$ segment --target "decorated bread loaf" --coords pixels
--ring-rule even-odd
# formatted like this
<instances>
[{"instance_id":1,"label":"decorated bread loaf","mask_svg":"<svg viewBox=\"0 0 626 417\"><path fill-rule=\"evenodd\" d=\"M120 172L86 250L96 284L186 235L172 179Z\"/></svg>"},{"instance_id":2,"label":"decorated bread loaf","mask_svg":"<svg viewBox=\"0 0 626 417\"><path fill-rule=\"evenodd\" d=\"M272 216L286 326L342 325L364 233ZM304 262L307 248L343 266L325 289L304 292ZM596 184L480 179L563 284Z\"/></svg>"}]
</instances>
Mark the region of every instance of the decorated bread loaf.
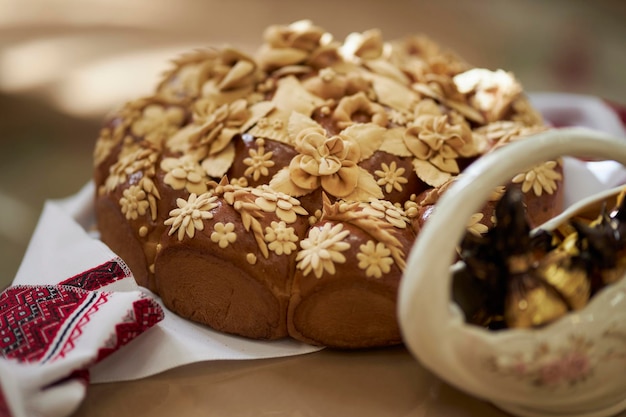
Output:
<instances>
[{"instance_id":1,"label":"decorated bread loaf","mask_svg":"<svg viewBox=\"0 0 626 417\"><path fill-rule=\"evenodd\" d=\"M396 317L397 290L411 246L440 196L469 163L488 152L547 128L531 105L511 73L475 68L422 35L385 43L377 29L350 35L341 43L309 21L300 21L287 26L271 26L265 31L263 44L253 56L231 48L197 50L177 58L150 96L129 102L106 119L95 148L96 212L101 238L128 263L138 283L157 293L171 311L224 332L260 339L292 338L312 344L344 348L384 346L402 343ZM521 188L530 224L539 224L561 210L562 172L560 161L548 161L512 178L507 187ZM493 225L493 206L505 190L494 190L493 201L473 217L467 229L479 235Z\"/></svg>"}]
</instances>

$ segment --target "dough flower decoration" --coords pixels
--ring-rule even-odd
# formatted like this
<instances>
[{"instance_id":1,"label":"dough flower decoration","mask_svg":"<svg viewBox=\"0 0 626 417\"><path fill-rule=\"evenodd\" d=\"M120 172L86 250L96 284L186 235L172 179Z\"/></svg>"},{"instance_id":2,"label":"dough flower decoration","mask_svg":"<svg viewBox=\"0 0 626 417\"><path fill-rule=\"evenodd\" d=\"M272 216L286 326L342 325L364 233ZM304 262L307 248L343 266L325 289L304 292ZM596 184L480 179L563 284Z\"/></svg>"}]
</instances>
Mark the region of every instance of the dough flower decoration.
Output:
<instances>
[{"instance_id":1,"label":"dough flower decoration","mask_svg":"<svg viewBox=\"0 0 626 417\"><path fill-rule=\"evenodd\" d=\"M111 127L105 126L100 130L99 137L95 145L93 155L94 165L97 166L104 162L114 148L120 143L122 139L122 135L116 135Z\"/></svg>"},{"instance_id":2,"label":"dough flower decoration","mask_svg":"<svg viewBox=\"0 0 626 417\"><path fill-rule=\"evenodd\" d=\"M382 191L371 173L358 166L358 162L370 157L383 142L385 129L373 123L360 123L351 125L337 134L329 137L323 127L310 118L295 112L290 117L288 131L294 147L298 153L291 161L288 167L284 168L274 175L270 183L273 189L295 197L306 195L320 187L327 193L335 197L361 201L366 201L369 197L382 198Z\"/></svg>"},{"instance_id":3,"label":"dough flower decoration","mask_svg":"<svg viewBox=\"0 0 626 417\"><path fill-rule=\"evenodd\" d=\"M188 199L178 198L176 202L177 208L170 211L169 218L164 221L164 226L171 226L168 235L172 235L177 232L178 241L182 241L186 235L193 239L196 230L202 231L204 228L204 220L213 218L212 210L219 205L216 203L217 197L210 192L207 192L199 195L191 193Z\"/></svg>"},{"instance_id":4,"label":"dough flower decoration","mask_svg":"<svg viewBox=\"0 0 626 417\"><path fill-rule=\"evenodd\" d=\"M398 230L407 228L409 220L404 210L387 201L372 199L368 202L352 202L340 201L332 203L324 193L323 198L323 210L322 219L329 221L346 223L363 230L378 242L382 242L390 251L390 255L396 265L403 271L406 265L406 258L403 245L398 238Z\"/></svg>"},{"instance_id":5,"label":"dough flower decoration","mask_svg":"<svg viewBox=\"0 0 626 417\"><path fill-rule=\"evenodd\" d=\"M392 108L399 109L409 109L419 98L409 90L410 80L409 76L398 67L392 63L391 58L393 51L392 45L383 41L381 31L374 29L359 33L350 33L341 48L341 52L345 60L354 64L363 66L371 72L367 77L371 80L376 96L380 102Z\"/></svg>"},{"instance_id":6,"label":"dough flower decoration","mask_svg":"<svg viewBox=\"0 0 626 417\"><path fill-rule=\"evenodd\" d=\"M395 190L401 192L403 189L403 184L405 184L409 181L404 177L405 168L398 167L395 161L392 161L389 165L383 162L381 165L381 169L375 171L375 175L378 177L377 184L384 188L386 193L390 193Z\"/></svg>"},{"instance_id":7,"label":"dough flower decoration","mask_svg":"<svg viewBox=\"0 0 626 417\"><path fill-rule=\"evenodd\" d=\"M296 241L298 241L298 237L295 233L295 229L292 227L288 227L284 221L272 221L271 226L265 227L265 239L268 243L268 249L272 251L277 255L283 255L281 254L289 255L297 249Z\"/></svg>"},{"instance_id":8,"label":"dough flower decoration","mask_svg":"<svg viewBox=\"0 0 626 417\"><path fill-rule=\"evenodd\" d=\"M160 146L162 142L166 140L171 136L176 133L185 120L185 113L179 106L168 107L158 104L149 104L143 110L140 117L132 123L130 130L132 134L152 143L157 146Z\"/></svg>"},{"instance_id":9,"label":"dough flower decoration","mask_svg":"<svg viewBox=\"0 0 626 417\"><path fill-rule=\"evenodd\" d=\"M388 115L384 108L379 104L372 102L362 91L356 94L342 98L333 112L332 118L336 123L338 128L343 129L348 127L356 123L353 119L357 114L368 119L368 121L382 127L386 127L388 122Z\"/></svg>"},{"instance_id":10,"label":"dough flower decoration","mask_svg":"<svg viewBox=\"0 0 626 417\"><path fill-rule=\"evenodd\" d=\"M252 148L249 151L249 156L244 159L243 163L248 166L244 172L244 176L251 176L254 181L258 181L263 176L269 176L269 169L275 165L274 161L272 160L273 152L269 151L265 152L265 142L262 138L255 141L257 147L256 149Z\"/></svg>"},{"instance_id":11,"label":"dough flower decoration","mask_svg":"<svg viewBox=\"0 0 626 417\"><path fill-rule=\"evenodd\" d=\"M276 88L270 101L266 101L260 102L251 107L254 115L247 125L252 127L246 133L259 138L269 139L288 144L292 144L289 136L288 129L289 120L291 115L294 111L306 116L311 116L315 110L323 106L326 101L308 91L302 84L298 78L293 75L288 75L280 78L276 81Z\"/></svg>"},{"instance_id":12,"label":"dough flower decoration","mask_svg":"<svg viewBox=\"0 0 626 417\"><path fill-rule=\"evenodd\" d=\"M404 73L410 75L412 81L411 88L421 96L430 98L445 106L458 112L470 120L481 125L486 123L485 116L476 108L469 103L467 95L460 91L454 77L467 71L472 67L454 53L448 50L444 50L427 37L419 36L417 37L410 37L399 43L395 43L390 59L395 63L394 67L401 68Z\"/></svg>"},{"instance_id":13,"label":"dough flower decoration","mask_svg":"<svg viewBox=\"0 0 626 417\"><path fill-rule=\"evenodd\" d=\"M357 163L360 157L358 149L351 140L339 136L327 137L324 132L313 130L303 132L296 149L301 153L293 158L290 164L290 178L298 186L304 189L312 190L317 188L321 185L324 190L339 197L347 195L356 187L359 173Z\"/></svg>"},{"instance_id":14,"label":"dough flower decoration","mask_svg":"<svg viewBox=\"0 0 626 417\"><path fill-rule=\"evenodd\" d=\"M488 123L483 113L467 102L467 97L459 92L453 80L450 76L446 75L435 74L429 73L424 76L425 81L422 83L419 82L412 85L413 90L423 96L428 97L445 106L457 112L469 120L477 124L482 125Z\"/></svg>"},{"instance_id":15,"label":"dough flower decoration","mask_svg":"<svg viewBox=\"0 0 626 417\"><path fill-rule=\"evenodd\" d=\"M253 58L235 49L227 47L220 51L213 70L213 79L203 85L202 93L203 97L212 98L222 103L221 97L226 102L231 102L235 100L235 96L250 94L254 89L256 82L260 75L257 69L257 66Z\"/></svg>"},{"instance_id":16,"label":"dough flower decoration","mask_svg":"<svg viewBox=\"0 0 626 417\"><path fill-rule=\"evenodd\" d=\"M268 232L263 227L260 220L268 214L274 214L278 219L279 223L292 224L297 221L298 215L305 216L309 213L300 205L300 201L290 196L272 189L266 185L255 187L243 187L232 184L224 177L219 184L211 183L215 195L222 196L225 202L238 212L245 230L252 233L262 255L267 259L270 250L277 251L276 244L269 246L272 242L266 238Z\"/></svg>"},{"instance_id":17,"label":"dough flower decoration","mask_svg":"<svg viewBox=\"0 0 626 417\"><path fill-rule=\"evenodd\" d=\"M119 202L121 207L122 212L128 220L135 220L139 217L137 216L146 214L147 210L150 206L146 193L139 185L134 185L124 190Z\"/></svg>"},{"instance_id":18,"label":"dough flower decoration","mask_svg":"<svg viewBox=\"0 0 626 417\"><path fill-rule=\"evenodd\" d=\"M266 185L262 185L258 187L250 188L250 193L255 197L254 202L263 212L269 213L273 213L281 220L287 223L293 223L297 220L297 215L308 215L307 211L302 207L299 200L288 195L271 189L271 188Z\"/></svg>"},{"instance_id":19,"label":"dough flower decoration","mask_svg":"<svg viewBox=\"0 0 626 417\"><path fill-rule=\"evenodd\" d=\"M467 70L471 67L456 54L448 49L443 48L429 37L422 35L416 35L414 36L409 36L399 41L393 42L393 52L390 58L394 63L413 78L416 82L425 84L436 83L446 77L451 77Z\"/></svg>"},{"instance_id":20,"label":"dough flower decoration","mask_svg":"<svg viewBox=\"0 0 626 417\"><path fill-rule=\"evenodd\" d=\"M207 183L208 179L203 170L194 157L190 155L185 155L178 158L164 158L161 162L160 166L166 173L164 178L164 182L176 190L180 190L184 189L191 193L201 194L207 191Z\"/></svg>"},{"instance_id":21,"label":"dough flower decoration","mask_svg":"<svg viewBox=\"0 0 626 417\"><path fill-rule=\"evenodd\" d=\"M219 222L214 225L214 230L210 237L213 242L218 244L219 247L223 249L227 247L236 241L238 235L234 232L235 226L233 222L227 222L226 224Z\"/></svg>"},{"instance_id":22,"label":"dough flower decoration","mask_svg":"<svg viewBox=\"0 0 626 417\"><path fill-rule=\"evenodd\" d=\"M157 88L157 95L169 101L180 102L187 102L201 97L210 98L220 104L227 103L246 96L253 91L259 75L257 66L253 59L245 54L235 49L227 47L222 49L208 49L198 50L183 56L173 62L174 67L165 73L162 80Z\"/></svg>"},{"instance_id":23,"label":"dough flower decoration","mask_svg":"<svg viewBox=\"0 0 626 417\"><path fill-rule=\"evenodd\" d=\"M245 99L238 99L231 103L218 106L209 99L199 99L194 105L193 117L194 123L200 126L202 134L192 137L192 147L199 147L210 145L209 154L213 154L218 151L224 148L230 141L235 134L239 133L241 127L247 122L251 115L251 111L247 107L247 103Z\"/></svg>"},{"instance_id":24,"label":"dough flower decoration","mask_svg":"<svg viewBox=\"0 0 626 417\"><path fill-rule=\"evenodd\" d=\"M326 271L330 274L335 274L335 263L346 263L346 258L341 252L345 251L350 248L350 243L343 241L349 234L349 230L343 230L343 224L338 224L326 223L322 226L317 226L310 229L307 237L300 242L301 249L296 258L297 264L296 268L302 271L304 277L312 271L319 280Z\"/></svg>"},{"instance_id":25,"label":"dough flower decoration","mask_svg":"<svg viewBox=\"0 0 626 417\"><path fill-rule=\"evenodd\" d=\"M425 98L416 102L410 109L396 110L394 109L389 112L389 120L393 126L397 129L397 126L405 127L413 123L418 116L429 114L436 115L440 115L442 114L437 103L433 99Z\"/></svg>"},{"instance_id":26,"label":"dough flower decoration","mask_svg":"<svg viewBox=\"0 0 626 417\"><path fill-rule=\"evenodd\" d=\"M501 146L508 143L542 132L546 131L550 128L544 125L526 126L520 126L520 122L512 122L517 126L505 132L505 134L499 138L496 147Z\"/></svg>"},{"instance_id":27,"label":"dough flower decoration","mask_svg":"<svg viewBox=\"0 0 626 417\"><path fill-rule=\"evenodd\" d=\"M132 125L139 121L139 130L141 130L141 121L144 117L144 110L151 105L160 106L166 103L152 97L146 97L133 100L126 103L119 109L111 114L100 131L100 136L97 142L94 151L94 162L96 167L101 164L121 142L125 141L124 149L128 144L141 142L144 138L144 134L140 132L138 135L133 136ZM157 140L153 141L146 141L149 146L157 149L161 149L161 143ZM171 109L176 108L184 113L183 109L169 105ZM184 123L184 118L179 122ZM172 116L170 122L174 119Z\"/></svg>"},{"instance_id":28,"label":"dough flower decoration","mask_svg":"<svg viewBox=\"0 0 626 417\"><path fill-rule=\"evenodd\" d=\"M418 117L407 129L403 138L404 144L414 158L413 165L416 173L421 180L434 187L440 186L455 175L459 174L460 170L456 159L462 157L471 157L478 153L474 143L472 133L468 126L464 124L451 124L448 115L424 115Z\"/></svg>"},{"instance_id":29,"label":"dough flower decoration","mask_svg":"<svg viewBox=\"0 0 626 417\"><path fill-rule=\"evenodd\" d=\"M481 127L474 130L474 134L481 138L485 141L490 144L489 147L502 145L539 132L547 130L546 126L539 125L531 126L527 126L520 122L507 120L500 120Z\"/></svg>"},{"instance_id":30,"label":"dough flower decoration","mask_svg":"<svg viewBox=\"0 0 626 417\"><path fill-rule=\"evenodd\" d=\"M217 49L202 49L187 53L172 61L173 67L164 73L161 81L157 87L157 95L167 100L175 102L183 102L194 99L200 96L202 85L211 78L213 73L212 69L215 65L219 52Z\"/></svg>"},{"instance_id":31,"label":"dough flower decoration","mask_svg":"<svg viewBox=\"0 0 626 417\"><path fill-rule=\"evenodd\" d=\"M561 163L560 159L557 160L547 161L515 176L512 180L513 183L520 184L524 193L531 191L537 196L541 196L544 192L551 195L557 190L557 183L563 179L560 167ZM494 150L507 144L544 131L548 129L546 126L538 125L528 126L519 121L498 121L474 130L475 138L482 140L487 143L495 143Z\"/></svg>"},{"instance_id":32,"label":"dough flower decoration","mask_svg":"<svg viewBox=\"0 0 626 417\"><path fill-rule=\"evenodd\" d=\"M371 199L366 203L361 203L360 206L364 213L366 213L374 218L383 219L397 228L402 229L406 228L410 221L403 209L386 200Z\"/></svg>"},{"instance_id":33,"label":"dough flower decoration","mask_svg":"<svg viewBox=\"0 0 626 417\"><path fill-rule=\"evenodd\" d=\"M354 72L350 72L344 73L337 71L330 67L324 67L318 71L316 75L302 81L302 85L306 88L306 90L325 100L332 99L337 100L349 95L355 94L359 92L369 92L371 89L371 83L361 74Z\"/></svg>"},{"instance_id":34,"label":"dough flower decoration","mask_svg":"<svg viewBox=\"0 0 626 417\"><path fill-rule=\"evenodd\" d=\"M125 182L132 176L134 182L130 187L133 191L123 190L123 196L119 201L122 212L127 219L136 219L138 215L146 214L146 208L150 209L151 220L156 220L157 214L157 200L160 199L160 194L154 180L156 173L156 163L161 153L149 145L144 148L131 146L119 156L118 161L110 167L109 174L104 183L98 189L99 196L109 192L113 192L117 187ZM137 198L142 201L135 201Z\"/></svg>"},{"instance_id":35,"label":"dough flower decoration","mask_svg":"<svg viewBox=\"0 0 626 417\"><path fill-rule=\"evenodd\" d=\"M323 29L314 25L309 20L301 20L288 25L274 25L267 28L264 34L265 44L260 48L257 59L262 69L268 71L296 65L309 64L316 66L325 66L339 59L336 43L332 42L332 36Z\"/></svg>"},{"instance_id":36,"label":"dough flower decoration","mask_svg":"<svg viewBox=\"0 0 626 417\"><path fill-rule=\"evenodd\" d=\"M341 53L346 60L357 60L362 59L366 60L379 58L383 54L384 44L382 38L382 33L377 29L372 29L361 33L352 33L347 36L341 48Z\"/></svg>"},{"instance_id":37,"label":"dough flower decoration","mask_svg":"<svg viewBox=\"0 0 626 417\"><path fill-rule=\"evenodd\" d=\"M477 236L480 236L488 232L489 229L488 226L482 223L484 217L484 213L474 213L470 218L467 224L467 231Z\"/></svg>"},{"instance_id":38,"label":"dough flower decoration","mask_svg":"<svg viewBox=\"0 0 626 417\"><path fill-rule=\"evenodd\" d=\"M356 256L358 260L358 267L363 270L364 270L367 277L381 278L383 274L389 273L394 262L391 256L390 257L391 251L381 242L376 242L370 240L365 244L359 246L360 251Z\"/></svg>"},{"instance_id":39,"label":"dough flower decoration","mask_svg":"<svg viewBox=\"0 0 626 417\"><path fill-rule=\"evenodd\" d=\"M229 104L217 105L209 99L199 99L193 107L193 121L175 134L167 143L172 151L193 155L195 160L202 161L202 166L207 175L216 178L222 177L231 165L234 159L235 154L233 138L247 127L248 122L254 118L254 112L248 108L246 100L240 98Z\"/></svg>"},{"instance_id":40,"label":"dough flower decoration","mask_svg":"<svg viewBox=\"0 0 626 417\"><path fill-rule=\"evenodd\" d=\"M563 177L557 169L558 165L558 161L551 160L553 161L547 161L532 168L526 172L521 173L515 176L512 180L512 182L522 184L522 192L526 193L532 190L536 196L541 196L544 192L551 195L557 190L557 181L561 181Z\"/></svg>"},{"instance_id":41,"label":"dough flower decoration","mask_svg":"<svg viewBox=\"0 0 626 417\"><path fill-rule=\"evenodd\" d=\"M487 122L491 122L502 119L505 114L510 108L512 104L522 93L522 87L512 74L502 70L492 71L481 68L475 68L453 76L453 81L458 91L469 96L469 103L485 116Z\"/></svg>"},{"instance_id":42,"label":"dough flower decoration","mask_svg":"<svg viewBox=\"0 0 626 417\"><path fill-rule=\"evenodd\" d=\"M119 185L123 183L132 175L141 171L143 178L152 177L155 175L155 165L160 153L150 147L141 148L139 147L129 147L127 151L119 157L117 162L110 167L109 174L104 183L99 190L101 194L105 192L111 192Z\"/></svg>"},{"instance_id":43,"label":"dough flower decoration","mask_svg":"<svg viewBox=\"0 0 626 417\"><path fill-rule=\"evenodd\" d=\"M528 98L524 95L520 95L512 104L512 108L514 112L511 118L512 120L523 124L527 126L541 126L546 124L540 112L532 106Z\"/></svg>"}]
</instances>

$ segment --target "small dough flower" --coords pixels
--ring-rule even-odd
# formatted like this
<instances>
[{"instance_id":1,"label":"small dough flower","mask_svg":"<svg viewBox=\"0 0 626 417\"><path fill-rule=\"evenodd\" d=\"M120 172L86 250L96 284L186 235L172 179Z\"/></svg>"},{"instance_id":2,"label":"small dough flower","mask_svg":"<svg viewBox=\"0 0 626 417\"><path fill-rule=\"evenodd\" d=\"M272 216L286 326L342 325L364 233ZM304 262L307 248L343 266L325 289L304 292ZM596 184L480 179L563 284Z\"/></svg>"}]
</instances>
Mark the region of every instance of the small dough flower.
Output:
<instances>
[{"instance_id":1,"label":"small dough flower","mask_svg":"<svg viewBox=\"0 0 626 417\"><path fill-rule=\"evenodd\" d=\"M269 213L273 213L281 220L289 224L294 223L297 219L297 215L308 215L307 211L302 207L299 200L281 192L277 192L266 185L251 189L250 192L256 197L255 204L263 211Z\"/></svg>"},{"instance_id":2,"label":"small dough flower","mask_svg":"<svg viewBox=\"0 0 626 417\"><path fill-rule=\"evenodd\" d=\"M178 240L182 241L185 235L193 239L196 230L204 230L204 225L203 220L213 218L213 213L210 211L217 206L217 196L212 195L212 193L209 192L198 195L191 193L187 201L182 198L177 198L177 208L170 211L170 217L163 224L171 227L167 235L171 235L178 231Z\"/></svg>"},{"instance_id":3,"label":"small dough flower","mask_svg":"<svg viewBox=\"0 0 626 417\"><path fill-rule=\"evenodd\" d=\"M155 104L150 104L143 109L140 119L136 120L131 126L131 132L135 135L141 137L150 142L155 144L159 144L177 132L184 120L185 115L182 109L178 107L172 107L166 108L161 105Z\"/></svg>"},{"instance_id":4,"label":"small dough flower","mask_svg":"<svg viewBox=\"0 0 626 417\"><path fill-rule=\"evenodd\" d=\"M331 274L335 273L335 263L345 263L346 259L342 252L350 248L350 244L342 240L349 235L349 230L343 230L343 224L341 223L334 225L327 223L320 227L313 227L309 232L308 237L300 242L301 250L296 257L296 261L298 261L297 268L303 271L303 275L307 275L313 271L317 279L321 278L324 272Z\"/></svg>"},{"instance_id":5,"label":"small dough flower","mask_svg":"<svg viewBox=\"0 0 626 417\"><path fill-rule=\"evenodd\" d=\"M383 274L389 272L391 266L394 262L391 256L390 257L391 251L381 242L375 243L371 239L365 244L360 245L360 251L356 256L359 261L358 266L361 269L365 270L366 276L370 277L381 278Z\"/></svg>"},{"instance_id":6,"label":"small dough flower","mask_svg":"<svg viewBox=\"0 0 626 417\"><path fill-rule=\"evenodd\" d=\"M149 207L151 205L146 198L147 196L144 190L140 186L134 185L123 191L123 195L120 201L121 210L122 212L128 220L133 220L137 219L138 215L144 215Z\"/></svg>"},{"instance_id":7,"label":"small dough flower","mask_svg":"<svg viewBox=\"0 0 626 417\"><path fill-rule=\"evenodd\" d=\"M407 184L408 179L403 176L405 169L401 167L397 167L395 160L388 165L384 161L381 165L381 169L375 171L375 175L379 177L377 184L384 188L386 193L390 193L394 190L401 192L403 189L403 184Z\"/></svg>"},{"instance_id":8,"label":"small dough flower","mask_svg":"<svg viewBox=\"0 0 626 417\"><path fill-rule=\"evenodd\" d=\"M512 180L513 183L522 183L522 192L526 193L532 189L536 196L541 196L544 191L548 194L553 194L557 188L556 181L562 180L562 176L556 169L558 164L557 161L548 161L534 167L527 172L516 175Z\"/></svg>"},{"instance_id":9,"label":"small dough flower","mask_svg":"<svg viewBox=\"0 0 626 417\"><path fill-rule=\"evenodd\" d=\"M220 248L224 249L230 244L234 243L238 237L234 231L235 224L231 222L225 224L220 222L215 224L214 229L210 237L213 242L218 244Z\"/></svg>"},{"instance_id":10,"label":"small dough flower","mask_svg":"<svg viewBox=\"0 0 626 417\"><path fill-rule=\"evenodd\" d=\"M488 227L481 222L484 217L484 213L476 213L471 216L469 221L467 225L467 231L477 236L481 236L488 231Z\"/></svg>"},{"instance_id":11,"label":"small dough flower","mask_svg":"<svg viewBox=\"0 0 626 417\"><path fill-rule=\"evenodd\" d=\"M110 168L108 177L105 182L104 187L109 192L113 190L120 184L126 181L129 176L138 172L142 172L144 176L152 177L155 172L155 165L159 155L156 151L150 148L138 148L127 151L124 155L120 155L118 161Z\"/></svg>"},{"instance_id":12,"label":"small dough flower","mask_svg":"<svg viewBox=\"0 0 626 417\"><path fill-rule=\"evenodd\" d=\"M407 227L409 220L405 212L402 208L398 207L389 201L385 200L370 199L368 203L361 203L360 206L364 212L373 217L379 219L383 219L398 228L403 229Z\"/></svg>"},{"instance_id":13,"label":"small dough flower","mask_svg":"<svg viewBox=\"0 0 626 417\"><path fill-rule=\"evenodd\" d=\"M204 171L198 162L191 155L185 155L179 158L166 158L162 160L161 167L166 173L164 178L164 182L176 190L185 189L191 193L203 193L207 191L206 181L207 181Z\"/></svg>"},{"instance_id":14,"label":"small dough flower","mask_svg":"<svg viewBox=\"0 0 626 417\"><path fill-rule=\"evenodd\" d=\"M297 242L298 238L294 231L294 227L288 227L284 221L277 222L272 220L271 227L266 227L265 239L268 243L268 248L273 251L276 255L280 255L284 254L288 255L297 249L295 242Z\"/></svg>"},{"instance_id":15,"label":"small dough flower","mask_svg":"<svg viewBox=\"0 0 626 417\"><path fill-rule=\"evenodd\" d=\"M252 176L253 181L258 181L261 176L269 176L269 168L273 167L276 164L272 160L273 152L266 152L264 140L258 138L256 142L257 146L257 149L249 149L249 156L243 160L243 163L249 167L244 172L244 176Z\"/></svg>"}]
</instances>

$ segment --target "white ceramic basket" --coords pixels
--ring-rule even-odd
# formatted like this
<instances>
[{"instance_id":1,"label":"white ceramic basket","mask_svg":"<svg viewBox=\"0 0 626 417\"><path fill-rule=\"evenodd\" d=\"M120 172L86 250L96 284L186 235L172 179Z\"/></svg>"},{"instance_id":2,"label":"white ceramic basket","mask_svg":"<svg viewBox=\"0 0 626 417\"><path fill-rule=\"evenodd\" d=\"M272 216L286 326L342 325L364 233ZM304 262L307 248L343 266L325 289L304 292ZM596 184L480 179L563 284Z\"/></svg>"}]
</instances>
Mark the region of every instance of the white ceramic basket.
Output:
<instances>
[{"instance_id":1,"label":"white ceramic basket","mask_svg":"<svg viewBox=\"0 0 626 417\"><path fill-rule=\"evenodd\" d=\"M567 315L542 329L510 329L496 332L466 323L462 312L451 299L452 264L456 246L461 239L470 216L479 210L495 188L527 167L562 156L591 157L614 160L626 165L626 144L624 140L586 129L574 128L552 130L509 145L483 157L467 169L455 184L442 196L433 214L421 232L411 252L399 294L399 312L400 324L407 347L422 364L448 383L468 393L491 402L507 411L520 416L557 416L596 417L613 415L626 408L626 278L604 289L583 309ZM553 228L581 206L583 202L545 225Z\"/></svg>"}]
</instances>

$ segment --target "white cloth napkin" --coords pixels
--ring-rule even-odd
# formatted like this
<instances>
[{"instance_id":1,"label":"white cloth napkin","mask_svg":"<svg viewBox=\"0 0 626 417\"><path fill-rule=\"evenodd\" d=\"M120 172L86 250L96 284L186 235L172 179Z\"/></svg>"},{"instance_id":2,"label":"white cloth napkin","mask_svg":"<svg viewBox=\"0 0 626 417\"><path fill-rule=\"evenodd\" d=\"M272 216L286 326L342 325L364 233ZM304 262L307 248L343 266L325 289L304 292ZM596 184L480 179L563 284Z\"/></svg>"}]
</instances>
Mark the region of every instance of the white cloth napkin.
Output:
<instances>
[{"instance_id":1,"label":"white cloth napkin","mask_svg":"<svg viewBox=\"0 0 626 417\"><path fill-rule=\"evenodd\" d=\"M89 368L115 352L163 319L164 311L157 302L136 289L132 275L122 260L111 254L111 259L53 284L43 284L45 274L31 278L38 284L15 284L0 294L0 416L65 416L74 411L84 396L89 379Z\"/></svg>"},{"instance_id":2,"label":"white cloth napkin","mask_svg":"<svg viewBox=\"0 0 626 417\"><path fill-rule=\"evenodd\" d=\"M189 363L210 360L233 360L267 358L311 353L319 349L290 340L268 342L249 340L216 332L204 326L182 319L164 308L157 297L135 284L124 263L99 240L94 230L93 198L94 186L89 182L79 193L67 199L47 202L12 286L0 296L0 416L62 416L70 414L84 397L88 375L92 383L137 379ZM22 290L36 295L39 288L79 299L75 304L86 307L76 313L63 314L61 320L75 337L65 336L75 347L66 351L52 349L63 333L57 330L36 354L25 359L23 351L7 349L8 339L18 326L6 320L1 299L12 300ZM587 126L626 138L626 131L617 114L602 100L590 97L555 94L531 94L531 100L551 124L559 126ZM587 196L626 182L626 169L614 162L590 162L565 158L566 179L565 202L569 205ZM103 297L110 301L94 308L94 300ZM137 313L139 304L148 312L144 317ZM120 325L129 327L124 335L119 329ZM48 335L42 329L38 335Z\"/></svg>"}]
</instances>

